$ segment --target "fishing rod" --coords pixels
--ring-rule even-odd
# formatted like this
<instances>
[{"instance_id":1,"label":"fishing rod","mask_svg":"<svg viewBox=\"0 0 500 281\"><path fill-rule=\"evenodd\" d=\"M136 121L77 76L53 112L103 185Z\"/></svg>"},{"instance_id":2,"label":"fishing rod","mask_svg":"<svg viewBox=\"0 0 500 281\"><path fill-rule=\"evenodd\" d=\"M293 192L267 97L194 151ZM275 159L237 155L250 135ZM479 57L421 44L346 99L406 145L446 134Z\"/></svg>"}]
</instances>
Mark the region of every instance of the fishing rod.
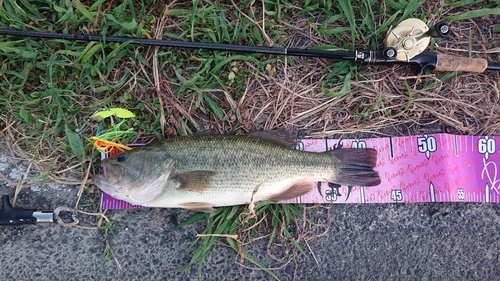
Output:
<instances>
[{"instance_id":1,"label":"fishing rod","mask_svg":"<svg viewBox=\"0 0 500 281\"><path fill-rule=\"evenodd\" d=\"M419 75L426 69L441 71L461 71L481 73L487 70L500 70L500 63L490 62L481 58L469 58L424 52L430 42L430 38L445 38L449 36L450 28L445 22L440 22L429 28L422 20L411 18L404 21L389 31L384 41L385 48L376 51L363 49L352 52L346 52L290 48L267 47L195 42L131 38L77 34L68 34L44 32L37 32L0 29L0 35L37 38L111 42L140 44L146 46L153 46L226 51L250 53L323 58L339 60L350 60L358 64L365 65L369 64L376 65L407 64L414 65Z\"/></svg>"}]
</instances>

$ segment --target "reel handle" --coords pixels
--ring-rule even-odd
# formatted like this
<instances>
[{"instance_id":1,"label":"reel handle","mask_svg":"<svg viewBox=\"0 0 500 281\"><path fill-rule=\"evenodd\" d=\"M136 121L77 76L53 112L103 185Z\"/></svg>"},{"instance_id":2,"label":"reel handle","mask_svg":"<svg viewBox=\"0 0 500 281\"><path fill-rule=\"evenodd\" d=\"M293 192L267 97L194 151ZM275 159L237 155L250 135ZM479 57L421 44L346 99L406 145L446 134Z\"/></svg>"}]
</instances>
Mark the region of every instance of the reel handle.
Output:
<instances>
[{"instance_id":1,"label":"reel handle","mask_svg":"<svg viewBox=\"0 0 500 281\"><path fill-rule=\"evenodd\" d=\"M450 32L451 30L449 26L446 22L442 21L440 21L433 26L429 28L429 29L426 33L426 35L435 38L446 38L450 36Z\"/></svg>"}]
</instances>

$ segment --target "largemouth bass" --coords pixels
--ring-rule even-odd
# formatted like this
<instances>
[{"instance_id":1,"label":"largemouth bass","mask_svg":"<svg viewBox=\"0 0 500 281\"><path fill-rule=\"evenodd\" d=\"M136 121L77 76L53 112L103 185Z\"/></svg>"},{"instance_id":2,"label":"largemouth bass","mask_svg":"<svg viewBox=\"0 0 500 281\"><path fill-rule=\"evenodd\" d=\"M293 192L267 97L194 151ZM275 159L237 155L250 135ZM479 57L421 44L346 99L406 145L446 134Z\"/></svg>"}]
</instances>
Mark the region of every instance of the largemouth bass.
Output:
<instances>
[{"instance_id":1,"label":"largemouth bass","mask_svg":"<svg viewBox=\"0 0 500 281\"><path fill-rule=\"evenodd\" d=\"M376 163L377 153L375 149L341 149L318 153L301 151L291 148L290 142L270 132L252 136L203 135L199 136L175 137L128 151L116 156L103 160L105 175L95 175L92 180L95 185L113 197L134 204L152 207L178 207L198 211L209 212L214 211L213 207L246 204L263 200L282 200L291 199L305 194L312 190L318 181L325 181L346 186L374 186L380 183L378 172L372 170Z\"/></svg>"}]
</instances>

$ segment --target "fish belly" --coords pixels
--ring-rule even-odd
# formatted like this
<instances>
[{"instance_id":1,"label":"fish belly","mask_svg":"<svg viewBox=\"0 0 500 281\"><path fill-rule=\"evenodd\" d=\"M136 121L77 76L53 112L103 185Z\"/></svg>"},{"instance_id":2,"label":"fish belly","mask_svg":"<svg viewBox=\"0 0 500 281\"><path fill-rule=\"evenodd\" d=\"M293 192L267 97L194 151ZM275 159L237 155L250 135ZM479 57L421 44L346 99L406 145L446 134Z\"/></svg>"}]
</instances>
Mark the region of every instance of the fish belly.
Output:
<instances>
[{"instance_id":1,"label":"fish belly","mask_svg":"<svg viewBox=\"0 0 500 281\"><path fill-rule=\"evenodd\" d=\"M278 195L286 196L291 187L305 183L312 187L318 181L326 179L321 176L310 177L306 176L290 176L279 180L275 179L264 181L253 181L249 182L233 180L231 181L224 179L219 180L214 177L211 187L199 192L179 189L175 184L170 183L170 185L161 196L145 204L145 206L156 207L165 207L169 208L180 207L187 203L207 203L214 207L221 206L239 205L271 199Z\"/></svg>"}]
</instances>

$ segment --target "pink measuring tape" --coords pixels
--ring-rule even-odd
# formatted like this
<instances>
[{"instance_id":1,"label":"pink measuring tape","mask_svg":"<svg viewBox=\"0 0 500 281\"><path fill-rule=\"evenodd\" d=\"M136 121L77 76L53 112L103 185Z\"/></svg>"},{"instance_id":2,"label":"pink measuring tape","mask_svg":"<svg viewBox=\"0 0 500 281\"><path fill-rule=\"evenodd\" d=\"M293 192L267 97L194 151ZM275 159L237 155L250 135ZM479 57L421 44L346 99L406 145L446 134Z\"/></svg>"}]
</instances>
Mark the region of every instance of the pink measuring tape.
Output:
<instances>
[{"instance_id":1,"label":"pink measuring tape","mask_svg":"<svg viewBox=\"0 0 500 281\"><path fill-rule=\"evenodd\" d=\"M378 162L375 168L379 173L382 181L380 185L371 187L345 187L331 186L327 183L318 183L317 188L305 195L291 200L281 201L279 203L394 203L417 202L489 202L496 203L500 202L500 181L497 168L500 164L500 157L497 151L497 137L487 136L460 136L448 134L431 134L419 136L341 140L343 147L363 148L370 147L378 150ZM305 151L322 152L332 148L340 141L333 139L303 139L298 147ZM124 209L136 207L103 193L102 204L102 209Z\"/></svg>"}]
</instances>

